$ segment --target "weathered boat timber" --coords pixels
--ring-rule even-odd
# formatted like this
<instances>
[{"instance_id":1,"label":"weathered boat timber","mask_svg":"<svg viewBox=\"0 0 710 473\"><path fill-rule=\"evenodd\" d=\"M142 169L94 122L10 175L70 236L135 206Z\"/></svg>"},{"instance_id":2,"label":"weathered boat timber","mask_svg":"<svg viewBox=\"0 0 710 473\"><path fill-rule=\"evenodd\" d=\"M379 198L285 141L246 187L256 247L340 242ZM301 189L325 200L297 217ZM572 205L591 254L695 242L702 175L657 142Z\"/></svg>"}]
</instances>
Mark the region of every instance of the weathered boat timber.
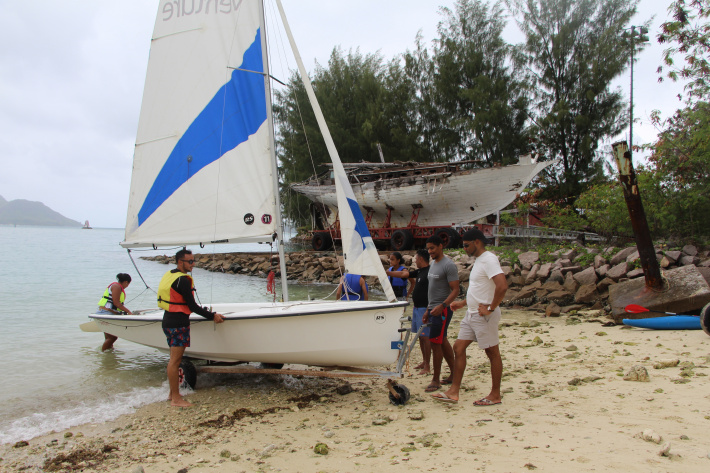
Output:
<instances>
[{"instance_id":1,"label":"weathered boat timber","mask_svg":"<svg viewBox=\"0 0 710 473\"><path fill-rule=\"evenodd\" d=\"M343 163L357 200L363 213L369 215L371 227L440 226L465 225L498 211L509 205L537 174L555 161L538 162L528 155L520 158L518 164L500 167L484 168L472 168L473 161L449 163ZM303 182L291 185L293 190L306 196L311 200L320 220L319 225L323 228L333 224L337 217L337 203L332 170Z\"/></svg>"}]
</instances>

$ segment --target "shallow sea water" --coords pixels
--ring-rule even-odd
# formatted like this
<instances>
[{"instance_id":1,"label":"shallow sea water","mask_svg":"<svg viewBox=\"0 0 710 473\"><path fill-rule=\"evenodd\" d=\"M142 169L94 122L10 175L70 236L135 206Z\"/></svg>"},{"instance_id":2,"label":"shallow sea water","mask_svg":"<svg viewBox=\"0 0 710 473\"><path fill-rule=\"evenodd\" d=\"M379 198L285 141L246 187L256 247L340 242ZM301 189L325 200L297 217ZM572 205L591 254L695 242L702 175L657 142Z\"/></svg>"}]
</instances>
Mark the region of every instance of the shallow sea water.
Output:
<instances>
[{"instance_id":1,"label":"shallow sea water","mask_svg":"<svg viewBox=\"0 0 710 473\"><path fill-rule=\"evenodd\" d=\"M100 349L104 334L82 332L79 327L96 308L103 291L119 272L129 273L133 280L127 290L126 306L132 309L155 307L155 293L145 287L125 250L118 245L123 238L123 229L94 229L90 230L44 227L0 226L0 358L4 363L0 386L0 443L9 443L85 423L103 422L131 412L136 408L166 398L168 389L164 374L168 355L119 339L114 350L102 354ZM223 302L269 301L273 296L266 294L266 280L247 276L207 272L196 268L194 275L201 305ZM143 277L151 288L156 289L161 276L172 266L140 260L140 255L173 254L176 250L134 251L132 255ZM290 298L294 300L326 298L334 290L331 285L289 285ZM269 245L249 244L193 247L193 252L205 254L234 251L251 252L269 252ZM200 385L239 383L241 379L219 378L201 378Z\"/></svg>"}]
</instances>

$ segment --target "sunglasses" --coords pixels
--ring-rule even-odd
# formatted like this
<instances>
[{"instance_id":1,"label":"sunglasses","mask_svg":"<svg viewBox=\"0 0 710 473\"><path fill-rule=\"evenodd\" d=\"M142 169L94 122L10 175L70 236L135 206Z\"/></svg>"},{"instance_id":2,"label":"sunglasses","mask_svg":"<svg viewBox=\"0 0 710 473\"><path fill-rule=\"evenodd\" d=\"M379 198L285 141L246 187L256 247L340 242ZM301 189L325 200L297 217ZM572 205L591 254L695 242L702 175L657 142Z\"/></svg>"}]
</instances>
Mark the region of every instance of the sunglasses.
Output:
<instances>
[{"instance_id":1,"label":"sunglasses","mask_svg":"<svg viewBox=\"0 0 710 473\"><path fill-rule=\"evenodd\" d=\"M187 260L186 259L182 260L182 261L188 264L194 264L195 262L195 260L194 259L190 260Z\"/></svg>"}]
</instances>

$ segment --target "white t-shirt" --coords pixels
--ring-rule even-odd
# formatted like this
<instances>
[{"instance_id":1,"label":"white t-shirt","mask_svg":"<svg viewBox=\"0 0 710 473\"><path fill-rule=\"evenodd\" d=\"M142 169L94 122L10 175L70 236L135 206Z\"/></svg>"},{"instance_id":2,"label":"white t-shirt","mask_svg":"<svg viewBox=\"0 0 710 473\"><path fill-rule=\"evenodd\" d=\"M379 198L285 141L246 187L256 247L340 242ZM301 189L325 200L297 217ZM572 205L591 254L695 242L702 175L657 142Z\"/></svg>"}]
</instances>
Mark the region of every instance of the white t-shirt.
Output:
<instances>
[{"instance_id":1,"label":"white t-shirt","mask_svg":"<svg viewBox=\"0 0 710 473\"><path fill-rule=\"evenodd\" d=\"M495 276L503 273L498 258L491 251L486 251L476 258L471 270L466 300L467 301L468 311L477 313L479 304L489 304L493 301L495 290L495 284L492 279Z\"/></svg>"}]
</instances>

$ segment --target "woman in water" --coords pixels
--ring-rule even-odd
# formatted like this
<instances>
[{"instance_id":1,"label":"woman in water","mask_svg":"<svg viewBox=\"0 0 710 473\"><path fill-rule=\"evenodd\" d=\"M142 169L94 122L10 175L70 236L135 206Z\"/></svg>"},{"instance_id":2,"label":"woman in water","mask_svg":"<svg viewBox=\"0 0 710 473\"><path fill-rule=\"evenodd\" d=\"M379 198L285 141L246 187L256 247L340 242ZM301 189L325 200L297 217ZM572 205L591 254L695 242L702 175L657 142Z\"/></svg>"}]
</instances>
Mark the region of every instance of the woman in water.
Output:
<instances>
[{"instance_id":1,"label":"woman in water","mask_svg":"<svg viewBox=\"0 0 710 473\"><path fill-rule=\"evenodd\" d=\"M106 289L99 303L99 309L97 313L101 314L105 314L109 313L114 314L133 314L130 310L123 305L125 300L125 289L131 284L131 276L126 273L119 273L116 277L117 281L110 284ZM105 351L112 348L114 343L118 338L104 332L105 338L101 351Z\"/></svg>"}]
</instances>

